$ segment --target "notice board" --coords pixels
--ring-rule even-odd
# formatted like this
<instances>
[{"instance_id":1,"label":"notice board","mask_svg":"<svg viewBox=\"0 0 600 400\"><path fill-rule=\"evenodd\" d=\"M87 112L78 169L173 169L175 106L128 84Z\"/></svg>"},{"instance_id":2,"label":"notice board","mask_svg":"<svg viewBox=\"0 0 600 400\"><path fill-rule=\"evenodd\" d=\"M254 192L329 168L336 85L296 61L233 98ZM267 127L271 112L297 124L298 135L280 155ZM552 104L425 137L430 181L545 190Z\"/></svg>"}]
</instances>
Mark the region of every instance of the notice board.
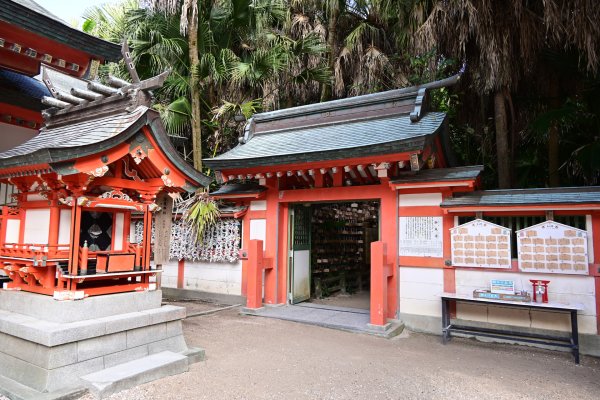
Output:
<instances>
[{"instance_id":1,"label":"notice board","mask_svg":"<svg viewBox=\"0 0 600 400\"><path fill-rule=\"evenodd\" d=\"M399 217L400 230L399 241L399 256L405 256L428 257L443 257L443 217Z\"/></svg>"}]
</instances>

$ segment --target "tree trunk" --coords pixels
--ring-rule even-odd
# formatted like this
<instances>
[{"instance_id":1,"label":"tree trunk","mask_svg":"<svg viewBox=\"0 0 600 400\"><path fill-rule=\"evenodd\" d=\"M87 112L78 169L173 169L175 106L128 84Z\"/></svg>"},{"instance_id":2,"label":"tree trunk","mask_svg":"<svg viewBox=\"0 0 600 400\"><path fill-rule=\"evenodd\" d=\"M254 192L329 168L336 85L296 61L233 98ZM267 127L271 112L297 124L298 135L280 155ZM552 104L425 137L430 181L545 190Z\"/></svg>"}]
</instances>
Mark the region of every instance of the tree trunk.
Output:
<instances>
[{"instance_id":1,"label":"tree trunk","mask_svg":"<svg viewBox=\"0 0 600 400\"><path fill-rule=\"evenodd\" d=\"M559 155L560 151L559 144L559 136L558 121L555 120L551 122L548 133L548 172L549 174L548 183L550 187L555 187L560 186L560 177L559 172L560 164ZM560 108L559 94L558 77L556 74L552 74L548 82L550 109L556 109Z\"/></svg>"},{"instance_id":2,"label":"tree trunk","mask_svg":"<svg viewBox=\"0 0 600 400\"><path fill-rule=\"evenodd\" d=\"M190 84L191 106L192 122L191 120L192 131L193 161L194 167L198 170L202 170L202 144L201 121L201 112L200 91L196 71L199 65L198 42L198 18L190 17L188 24L188 38L190 69Z\"/></svg>"},{"instance_id":3,"label":"tree trunk","mask_svg":"<svg viewBox=\"0 0 600 400\"><path fill-rule=\"evenodd\" d=\"M553 122L549 128L548 137L548 157L549 179L549 187L555 187L560 186L560 180L559 169L560 165L559 158L559 133L557 123Z\"/></svg>"},{"instance_id":4,"label":"tree trunk","mask_svg":"<svg viewBox=\"0 0 600 400\"><path fill-rule=\"evenodd\" d=\"M337 25L340 12L339 8L339 4L337 0L329 0L329 9L328 34L327 38L328 54L328 64L329 70L333 72L335 65L335 59L337 52ZM331 100L332 96L332 89L333 81L328 84L323 84L321 89L321 102Z\"/></svg>"},{"instance_id":5,"label":"tree trunk","mask_svg":"<svg viewBox=\"0 0 600 400\"><path fill-rule=\"evenodd\" d=\"M507 117L504 97L502 90L498 90L495 94L494 98L496 142L497 154L497 160L498 180L499 188L509 188L511 180L510 173L510 165L511 163L509 147L507 123Z\"/></svg>"}]
</instances>

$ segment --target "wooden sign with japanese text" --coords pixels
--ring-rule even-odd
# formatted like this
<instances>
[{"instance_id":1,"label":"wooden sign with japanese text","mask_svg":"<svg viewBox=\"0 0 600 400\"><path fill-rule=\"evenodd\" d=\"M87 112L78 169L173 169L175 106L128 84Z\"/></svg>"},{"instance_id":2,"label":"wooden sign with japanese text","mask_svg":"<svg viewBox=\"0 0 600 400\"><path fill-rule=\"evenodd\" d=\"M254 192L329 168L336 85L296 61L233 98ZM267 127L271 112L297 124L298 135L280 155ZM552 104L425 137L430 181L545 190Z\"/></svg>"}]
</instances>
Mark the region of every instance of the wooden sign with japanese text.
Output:
<instances>
[{"instance_id":1,"label":"wooden sign with japanese text","mask_svg":"<svg viewBox=\"0 0 600 400\"><path fill-rule=\"evenodd\" d=\"M526 272L560 273L567 274L580 274L584 275L588 273L588 257L587 232L576 228L552 221L548 221L517 231L519 270Z\"/></svg>"},{"instance_id":2,"label":"wooden sign with japanese text","mask_svg":"<svg viewBox=\"0 0 600 400\"><path fill-rule=\"evenodd\" d=\"M510 229L491 223L481 219L476 220L463 224L451 229L451 241L452 265L456 266L489 268L511 268Z\"/></svg>"},{"instance_id":3,"label":"wooden sign with japanese text","mask_svg":"<svg viewBox=\"0 0 600 400\"><path fill-rule=\"evenodd\" d=\"M399 245L399 256L430 257L443 257L443 236L442 231L443 225L443 221L442 217L399 217L400 230Z\"/></svg>"}]
</instances>

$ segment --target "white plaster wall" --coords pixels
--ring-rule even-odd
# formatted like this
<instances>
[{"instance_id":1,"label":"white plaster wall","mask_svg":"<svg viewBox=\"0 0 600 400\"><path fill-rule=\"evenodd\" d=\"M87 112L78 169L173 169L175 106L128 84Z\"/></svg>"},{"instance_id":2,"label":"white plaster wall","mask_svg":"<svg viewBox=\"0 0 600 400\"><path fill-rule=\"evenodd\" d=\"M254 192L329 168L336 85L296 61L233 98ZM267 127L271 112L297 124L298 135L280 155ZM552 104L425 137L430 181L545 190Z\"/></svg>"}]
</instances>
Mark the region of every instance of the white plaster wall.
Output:
<instances>
[{"instance_id":1,"label":"white plaster wall","mask_svg":"<svg viewBox=\"0 0 600 400\"><path fill-rule=\"evenodd\" d=\"M456 270L456 290L458 294L472 294L474 289L488 288L491 279L506 279L515 281L515 290L525 289L531 293L532 289L529 279L538 279L551 281L548 288L549 301L583 305L584 309L578 313L579 333L596 334L596 311L594 278L587 276L561 275L555 274L499 273L494 272L470 270ZM565 331L570 331L570 319L567 314L563 314L495 307L465 304L457 303L457 317L461 319L535 328Z\"/></svg>"},{"instance_id":2,"label":"white plaster wall","mask_svg":"<svg viewBox=\"0 0 600 400\"><path fill-rule=\"evenodd\" d=\"M412 206L439 206L442 201L442 197L441 193L425 193L421 194L399 194L399 207Z\"/></svg>"},{"instance_id":3,"label":"white plaster wall","mask_svg":"<svg viewBox=\"0 0 600 400\"><path fill-rule=\"evenodd\" d=\"M30 209L26 210L24 232L24 243L43 244L48 244L50 217L50 209Z\"/></svg>"},{"instance_id":4,"label":"white plaster wall","mask_svg":"<svg viewBox=\"0 0 600 400\"><path fill-rule=\"evenodd\" d=\"M5 243L18 243L19 241L20 225L20 220L18 219L9 219L7 220L6 221L6 232Z\"/></svg>"},{"instance_id":5,"label":"white plaster wall","mask_svg":"<svg viewBox=\"0 0 600 400\"><path fill-rule=\"evenodd\" d=\"M586 215L586 230L587 234L588 254L588 259L589 263L594 263L594 252L593 241L594 235L593 237L592 216L590 215Z\"/></svg>"},{"instance_id":6,"label":"white plaster wall","mask_svg":"<svg viewBox=\"0 0 600 400\"><path fill-rule=\"evenodd\" d=\"M58 244L70 244L70 231L72 212L70 209L60 209L59 223Z\"/></svg>"},{"instance_id":7,"label":"white plaster wall","mask_svg":"<svg viewBox=\"0 0 600 400\"><path fill-rule=\"evenodd\" d=\"M441 316L441 307L440 296L443 291L443 270L438 268L423 268L399 267L399 274L400 282L399 286L400 308L401 313L431 316Z\"/></svg>"},{"instance_id":8,"label":"white plaster wall","mask_svg":"<svg viewBox=\"0 0 600 400\"><path fill-rule=\"evenodd\" d=\"M119 251L123 249L123 241L124 219L124 213L115 213L115 227L114 244L113 248L115 251Z\"/></svg>"},{"instance_id":9,"label":"white plaster wall","mask_svg":"<svg viewBox=\"0 0 600 400\"><path fill-rule=\"evenodd\" d=\"M184 289L195 290L213 293L236 295L241 295L241 260L234 263L225 263L195 262L185 261L184 276ZM172 260L163 266L162 281L162 287L177 288L177 282L178 264L177 260Z\"/></svg>"},{"instance_id":10,"label":"white plaster wall","mask_svg":"<svg viewBox=\"0 0 600 400\"><path fill-rule=\"evenodd\" d=\"M251 201L250 204L250 210L253 211L262 211L267 210L267 204L266 200L258 200L256 201Z\"/></svg>"},{"instance_id":11,"label":"white plaster wall","mask_svg":"<svg viewBox=\"0 0 600 400\"><path fill-rule=\"evenodd\" d=\"M263 240L263 251L266 246L266 219L250 219L250 229L249 236L250 240Z\"/></svg>"}]
</instances>

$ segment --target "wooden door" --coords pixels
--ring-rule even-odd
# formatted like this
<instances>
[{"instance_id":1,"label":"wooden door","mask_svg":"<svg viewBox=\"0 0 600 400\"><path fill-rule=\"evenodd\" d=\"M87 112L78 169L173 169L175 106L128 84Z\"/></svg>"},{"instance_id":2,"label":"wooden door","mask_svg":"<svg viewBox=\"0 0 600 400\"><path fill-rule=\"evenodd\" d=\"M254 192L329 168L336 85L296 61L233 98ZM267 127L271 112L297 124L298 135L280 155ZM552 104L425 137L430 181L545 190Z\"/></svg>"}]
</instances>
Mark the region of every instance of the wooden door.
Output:
<instances>
[{"instance_id":1,"label":"wooden door","mask_svg":"<svg viewBox=\"0 0 600 400\"><path fill-rule=\"evenodd\" d=\"M310 263L311 239L311 223L311 208L301 205L297 205L292 208L290 215L291 232L290 249L290 275L291 279L290 286L290 300L292 305L309 299L311 295L310 291L311 285L311 267Z\"/></svg>"}]
</instances>

